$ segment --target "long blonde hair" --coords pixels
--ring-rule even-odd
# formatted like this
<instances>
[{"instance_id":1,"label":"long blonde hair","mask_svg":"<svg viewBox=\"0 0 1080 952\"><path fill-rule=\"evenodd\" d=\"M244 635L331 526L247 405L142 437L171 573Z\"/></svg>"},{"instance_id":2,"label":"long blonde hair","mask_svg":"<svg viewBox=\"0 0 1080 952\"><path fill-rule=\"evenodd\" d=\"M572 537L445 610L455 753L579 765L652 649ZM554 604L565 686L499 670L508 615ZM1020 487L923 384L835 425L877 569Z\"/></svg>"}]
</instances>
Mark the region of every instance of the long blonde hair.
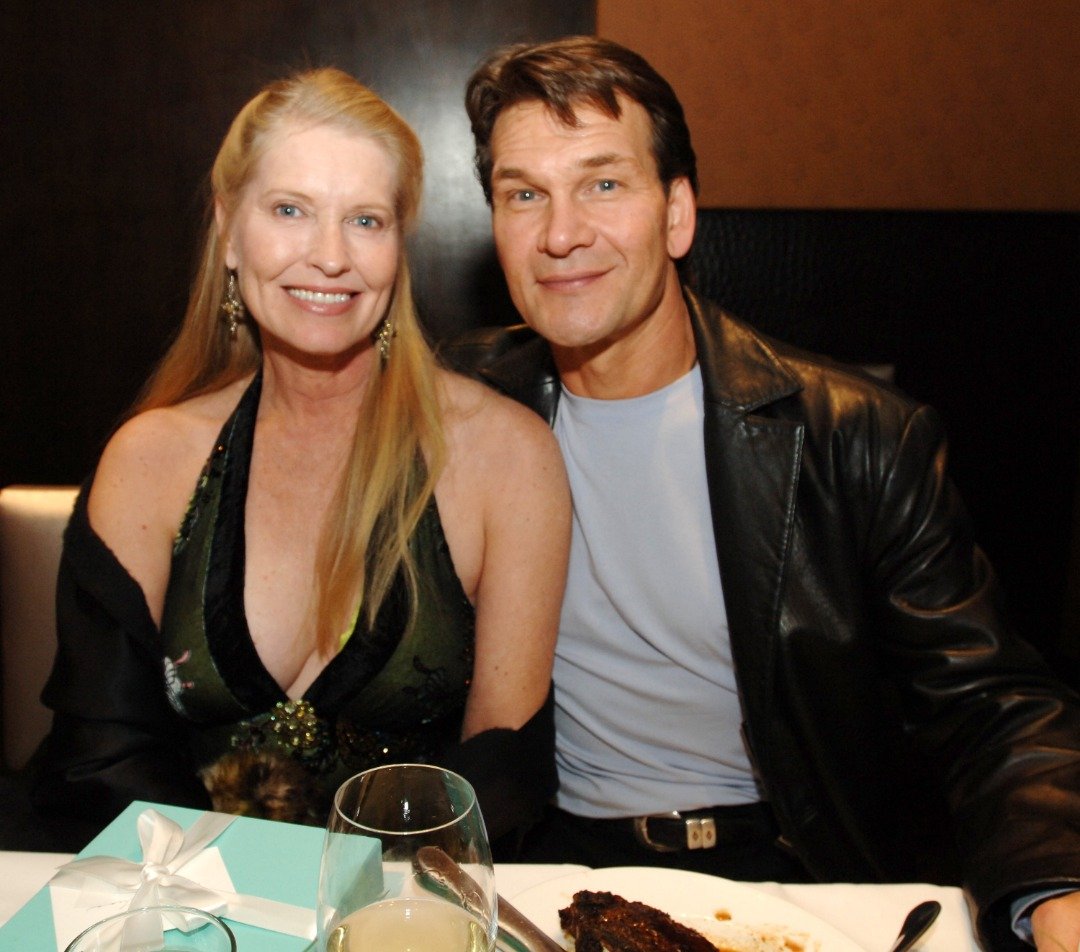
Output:
<instances>
[{"instance_id":1,"label":"long blonde hair","mask_svg":"<svg viewBox=\"0 0 1080 952\"><path fill-rule=\"evenodd\" d=\"M399 570L404 571L415 613L417 579L407 542L430 499L445 458L445 444L436 388L434 359L424 339L415 310L407 264L403 249L387 314L395 333L386 359L373 361L372 380L359 408L351 454L322 531L315 567L316 645L325 656L333 653L360 605L367 624L372 624ZM268 85L242 108L227 132L211 172L212 195L202 250L184 320L176 338L146 386L133 412L172 405L197 395L217 390L255 371L262 361L257 332L250 322L242 324L234 341L220 315L226 280L223 233L213 215L217 203L227 224L260 160L285 124L329 125L376 140L393 159L397 170L396 214L405 230L416 222L422 188L422 151L415 133L393 109L369 89L341 70L323 67Z\"/></svg>"}]
</instances>

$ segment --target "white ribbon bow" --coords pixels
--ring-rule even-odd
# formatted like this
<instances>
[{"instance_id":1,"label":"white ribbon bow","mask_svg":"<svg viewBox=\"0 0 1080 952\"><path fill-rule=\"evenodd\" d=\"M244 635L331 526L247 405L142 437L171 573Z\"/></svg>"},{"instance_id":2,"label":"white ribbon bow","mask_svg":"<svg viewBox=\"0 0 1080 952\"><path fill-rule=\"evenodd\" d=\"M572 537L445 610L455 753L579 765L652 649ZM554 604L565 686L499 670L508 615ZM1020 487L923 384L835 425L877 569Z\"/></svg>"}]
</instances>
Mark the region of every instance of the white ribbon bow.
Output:
<instances>
[{"instance_id":1,"label":"white ribbon bow","mask_svg":"<svg viewBox=\"0 0 1080 952\"><path fill-rule=\"evenodd\" d=\"M186 832L176 823L153 809L147 809L137 817L137 829L143 856L141 863L105 856L83 857L61 866L50 881L59 885L103 885L124 896L130 894L129 909L152 905L178 905L192 907L260 928L310 939L315 937L315 918L313 910L267 899L209 887L180 874L184 867L223 833L237 817L211 812L203 813Z\"/></svg>"}]
</instances>

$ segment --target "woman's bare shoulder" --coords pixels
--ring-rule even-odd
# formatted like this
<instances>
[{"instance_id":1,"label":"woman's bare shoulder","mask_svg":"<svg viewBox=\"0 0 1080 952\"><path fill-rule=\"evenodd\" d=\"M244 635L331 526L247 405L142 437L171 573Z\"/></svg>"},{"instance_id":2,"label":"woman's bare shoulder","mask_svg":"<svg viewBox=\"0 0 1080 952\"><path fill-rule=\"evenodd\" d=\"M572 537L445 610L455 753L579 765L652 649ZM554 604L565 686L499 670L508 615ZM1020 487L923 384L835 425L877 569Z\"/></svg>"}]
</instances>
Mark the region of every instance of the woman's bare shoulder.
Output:
<instances>
[{"instance_id":1,"label":"woman's bare shoulder","mask_svg":"<svg viewBox=\"0 0 1080 952\"><path fill-rule=\"evenodd\" d=\"M142 470L158 471L152 475L167 475L169 468L193 453L206 453L236 405L243 390L243 382L238 382L213 392L195 397L174 405L147 410L133 416L120 426L108 442L99 465L99 474L117 469L134 474Z\"/></svg>"},{"instance_id":2,"label":"woman's bare shoulder","mask_svg":"<svg viewBox=\"0 0 1080 952\"><path fill-rule=\"evenodd\" d=\"M522 438L536 441L541 445L556 445L547 423L534 411L484 384L451 371L441 370L440 375L443 414L446 427L451 432L463 429L476 432L479 437L497 437L511 431Z\"/></svg>"},{"instance_id":3,"label":"woman's bare shoulder","mask_svg":"<svg viewBox=\"0 0 1080 952\"><path fill-rule=\"evenodd\" d=\"M443 411L451 464L500 480L522 472L554 471L560 475L563 469L561 454L551 429L539 415L523 405L479 382L448 371L442 371Z\"/></svg>"},{"instance_id":4,"label":"woman's bare shoulder","mask_svg":"<svg viewBox=\"0 0 1080 952\"><path fill-rule=\"evenodd\" d=\"M141 511L148 518L153 512L169 522L177 509L182 510L218 434L242 394L244 382L239 382L210 393L192 398L175 405L151 409L137 414L120 426L107 443L97 467L90 502L91 521L115 510Z\"/></svg>"}]
</instances>

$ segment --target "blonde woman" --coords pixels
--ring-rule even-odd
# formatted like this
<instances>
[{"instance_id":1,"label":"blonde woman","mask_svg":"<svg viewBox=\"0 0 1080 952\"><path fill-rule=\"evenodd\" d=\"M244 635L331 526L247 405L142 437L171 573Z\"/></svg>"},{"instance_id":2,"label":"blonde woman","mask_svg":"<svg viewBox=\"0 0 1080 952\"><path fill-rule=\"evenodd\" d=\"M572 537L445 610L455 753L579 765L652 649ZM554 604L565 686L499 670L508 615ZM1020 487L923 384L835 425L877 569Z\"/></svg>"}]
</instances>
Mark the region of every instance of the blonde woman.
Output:
<instances>
[{"instance_id":1,"label":"blonde woman","mask_svg":"<svg viewBox=\"0 0 1080 952\"><path fill-rule=\"evenodd\" d=\"M342 72L323 68L270 85L246 105L231 125L212 170L213 206L201 263L182 329L132 415L111 438L75 509L61 568L58 659L43 697L55 712L54 729L39 755L36 803L53 813L77 803L99 826L135 798L322 823L328 794L343 777L381 762L426 760L458 769L475 783L493 837L524 828L553 790L550 673L568 550L569 500L561 458L548 428L534 414L481 386L437 367L420 333L410 291L403 238L417 216L423 167L419 143L409 126L375 94Z\"/></svg>"}]
</instances>

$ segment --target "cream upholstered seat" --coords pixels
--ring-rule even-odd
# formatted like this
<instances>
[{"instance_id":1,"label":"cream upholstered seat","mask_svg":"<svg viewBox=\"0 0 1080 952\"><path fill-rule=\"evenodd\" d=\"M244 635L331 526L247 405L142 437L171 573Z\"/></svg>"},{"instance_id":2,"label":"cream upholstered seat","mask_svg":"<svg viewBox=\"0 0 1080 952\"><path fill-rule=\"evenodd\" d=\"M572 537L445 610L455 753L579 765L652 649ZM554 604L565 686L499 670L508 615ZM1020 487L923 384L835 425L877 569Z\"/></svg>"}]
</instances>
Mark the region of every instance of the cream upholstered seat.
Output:
<instances>
[{"instance_id":1,"label":"cream upholstered seat","mask_svg":"<svg viewBox=\"0 0 1080 952\"><path fill-rule=\"evenodd\" d=\"M56 648L55 617L55 590L63 533L71 513L78 488L63 486L10 486L0 490L0 664L2 668L2 709L3 766L9 769L21 769L49 729L52 714L40 702L40 693L51 667Z\"/></svg>"}]
</instances>

